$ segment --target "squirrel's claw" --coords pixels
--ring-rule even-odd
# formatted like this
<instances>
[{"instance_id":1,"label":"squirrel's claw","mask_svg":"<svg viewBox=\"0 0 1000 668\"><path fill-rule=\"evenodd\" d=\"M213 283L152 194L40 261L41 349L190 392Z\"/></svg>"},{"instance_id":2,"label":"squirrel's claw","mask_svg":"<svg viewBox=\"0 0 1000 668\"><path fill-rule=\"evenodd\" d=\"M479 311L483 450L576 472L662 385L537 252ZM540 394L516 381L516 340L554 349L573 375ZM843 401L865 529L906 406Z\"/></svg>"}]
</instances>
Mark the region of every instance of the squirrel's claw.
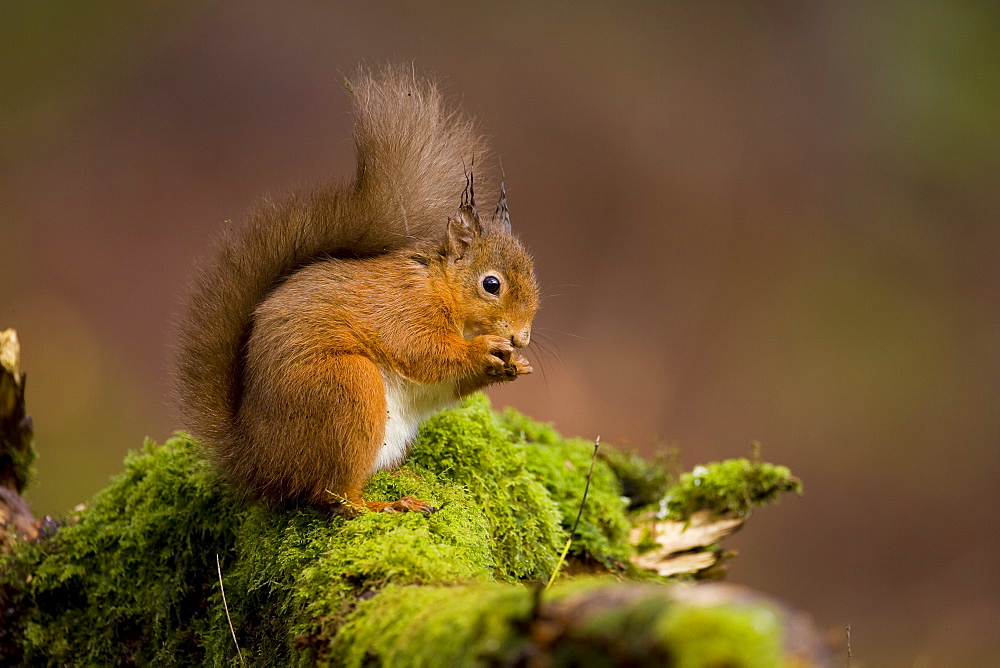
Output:
<instances>
[{"instance_id":1,"label":"squirrel's claw","mask_svg":"<svg viewBox=\"0 0 1000 668\"><path fill-rule=\"evenodd\" d=\"M365 507L374 512L394 513L409 512L435 512L439 509L426 501L420 500L410 495L407 495L395 501L389 502L381 502L375 501L363 502Z\"/></svg>"},{"instance_id":2,"label":"squirrel's claw","mask_svg":"<svg viewBox=\"0 0 1000 668\"><path fill-rule=\"evenodd\" d=\"M512 362L511 364L514 368L514 376L531 374L533 372L533 368L525 357L518 355Z\"/></svg>"}]
</instances>

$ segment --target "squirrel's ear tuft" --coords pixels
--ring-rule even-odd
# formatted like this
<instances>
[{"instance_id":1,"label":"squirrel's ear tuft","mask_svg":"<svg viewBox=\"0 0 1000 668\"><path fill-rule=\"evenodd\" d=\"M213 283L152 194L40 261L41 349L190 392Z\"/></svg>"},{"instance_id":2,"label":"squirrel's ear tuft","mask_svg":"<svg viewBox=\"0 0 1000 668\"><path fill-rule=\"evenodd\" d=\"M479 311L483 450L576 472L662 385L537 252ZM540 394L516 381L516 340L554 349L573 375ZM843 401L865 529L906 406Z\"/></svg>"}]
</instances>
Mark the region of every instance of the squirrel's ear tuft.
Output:
<instances>
[{"instance_id":1,"label":"squirrel's ear tuft","mask_svg":"<svg viewBox=\"0 0 1000 668\"><path fill-rule=\"evenodd\" d=\"M512 231L505 191L505 184L502 178L500 188L500 193L496 209L493 215L492 222L509 235Z\"/></svg>"}]
</instances>

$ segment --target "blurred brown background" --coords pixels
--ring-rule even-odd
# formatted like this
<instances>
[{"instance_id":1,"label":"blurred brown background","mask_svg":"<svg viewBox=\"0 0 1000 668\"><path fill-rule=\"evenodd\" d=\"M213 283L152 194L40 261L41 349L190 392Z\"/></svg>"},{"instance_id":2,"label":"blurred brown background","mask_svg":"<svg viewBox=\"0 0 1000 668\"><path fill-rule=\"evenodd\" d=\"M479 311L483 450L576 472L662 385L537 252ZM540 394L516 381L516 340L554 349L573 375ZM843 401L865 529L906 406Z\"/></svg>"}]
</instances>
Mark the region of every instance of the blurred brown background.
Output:
<instances>
[{"instance_id":1,"label":"blurred brown background","mask_svg":"<svg viewBox=\"0 0 1000 668\"><path fill-rule=\"evenodd\" d=\"M531 352L544 371L492 395L570 433L653 451L679 444L685 466L748 453L751 440L761 440L765 459L787 464L806 481L807 496L761 512L735 542L741 553L731 577L805 607L837 635L850 622L855 665L1000 665L1000 553L995 510L999 467L1000 293L1000 73L998 4L899 2L630 3L612 8L600 3L90 2L7 1L0 7L0 326L19 329L41 459L30 501L39 512L60 514L101 488L146 434L161 441L178 425L166 395L171 325L192 262L225 219L238 219L258 197L350 173L353 160L342 75L361 62L408 61L443 78L451 95L485 123L504 162L514 225L535 253L546 299L536 327L557 350Z\"/></svg>"}]
</instances>

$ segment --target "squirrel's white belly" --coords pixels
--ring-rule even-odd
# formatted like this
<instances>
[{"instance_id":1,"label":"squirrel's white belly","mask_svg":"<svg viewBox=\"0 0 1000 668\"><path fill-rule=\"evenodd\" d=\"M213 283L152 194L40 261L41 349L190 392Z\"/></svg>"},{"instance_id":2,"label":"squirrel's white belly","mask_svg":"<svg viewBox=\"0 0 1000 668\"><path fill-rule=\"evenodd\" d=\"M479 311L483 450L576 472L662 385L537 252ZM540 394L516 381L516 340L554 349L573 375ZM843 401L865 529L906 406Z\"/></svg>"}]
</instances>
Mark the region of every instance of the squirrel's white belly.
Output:
<instances>
[{"instance_id":1,"label":"squirrel's white belly","mask_svg":"<svg viewBox=\"0 0 1000 668\"><path fill-rule=\"evenodd\" d=\"M454 381L431 384L421 384L408 379L394 372L382 369L382 373L385 389L387 412L384 439L372 471L390 469L399 464L405 456L418 430L420 423L434 412L455 402L455 385Z\"/></svg>"}]
</instances>

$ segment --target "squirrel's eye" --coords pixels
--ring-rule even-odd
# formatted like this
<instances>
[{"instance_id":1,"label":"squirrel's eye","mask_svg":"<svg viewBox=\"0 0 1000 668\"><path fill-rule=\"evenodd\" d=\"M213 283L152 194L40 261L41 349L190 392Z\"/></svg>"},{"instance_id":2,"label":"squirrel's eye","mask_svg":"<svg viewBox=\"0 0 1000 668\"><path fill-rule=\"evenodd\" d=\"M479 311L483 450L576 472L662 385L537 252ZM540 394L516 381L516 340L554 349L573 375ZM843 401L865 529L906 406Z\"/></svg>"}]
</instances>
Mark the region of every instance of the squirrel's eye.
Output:
<instances>
[{"instance_id":1,"label":"squirrel's eye","mask_svg":"<svg viewBox=\"0 0 1000 668\"><path fill-rule=\"evenodd\" d=\"M482 285L484 290L489 293L495 295L499 293L501 285L500 280L495 276L489 275L483 278Z\"/></svg>"}]
</instances>

